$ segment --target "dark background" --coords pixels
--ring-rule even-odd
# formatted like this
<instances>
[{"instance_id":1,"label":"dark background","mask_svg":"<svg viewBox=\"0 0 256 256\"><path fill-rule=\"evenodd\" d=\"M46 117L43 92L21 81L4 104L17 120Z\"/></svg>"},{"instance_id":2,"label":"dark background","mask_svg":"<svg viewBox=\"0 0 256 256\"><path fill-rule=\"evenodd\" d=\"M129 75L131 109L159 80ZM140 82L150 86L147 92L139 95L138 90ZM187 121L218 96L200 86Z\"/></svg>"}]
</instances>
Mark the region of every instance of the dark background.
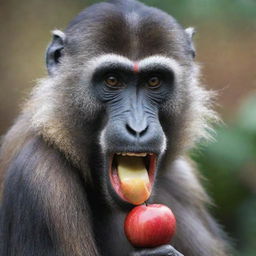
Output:
<instances>
[{"instance_id":1,"label":"dark background","mask_svg":"<svg viewBox=\"0 0 256 256\"><path fill-rule=\"evenodd\" d=\"M197 50L197 59L202 65L203 77L202 79L209 89L217 90L219 94L216 109L221 115L226 125L216 127L216 142L200 145L198 150L191 152L192 157L197 161L203 175L207 177L205 186L217 205L210 209L230 236L240 256L256 256L256 250L256 0L143 0L149 4L158 7L172 14L185 27L194 26L198 32L195 38L195 42ZM50 31L57 28L64 29L70 19L89 4L100 1L78 0L24 0L0 0L0 135L5 133L19 112L21 104L27 96L37 79L46 75L44 60L45 49L51 38Z\"/></svg>"}]
</instances>

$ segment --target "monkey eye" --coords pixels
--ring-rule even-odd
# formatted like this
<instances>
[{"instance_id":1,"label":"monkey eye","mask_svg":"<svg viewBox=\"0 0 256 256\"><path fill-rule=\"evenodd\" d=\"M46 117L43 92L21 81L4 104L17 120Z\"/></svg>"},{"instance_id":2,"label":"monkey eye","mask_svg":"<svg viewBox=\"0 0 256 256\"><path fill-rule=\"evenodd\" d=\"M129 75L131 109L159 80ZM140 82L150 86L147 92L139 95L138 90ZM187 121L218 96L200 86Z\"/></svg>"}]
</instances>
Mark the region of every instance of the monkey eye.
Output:
<instances>
[{"instance_id":1,"label":"monkey eye","mask_svg":"<svg viewBox=\"0 0 256 256\"><path fill-rule=\"evenodd\" d=\"M107 86L112 88L117 89L122 87L122 84L120 80L114 75L108 75L105 79L104 81Z\"/></svg>"},{"instance_id":2,"label":"monkey eye","mask_svg":"<svg viewBox=\"0 0 256 256\"><path fill-rule=\"evenodd\" d=\"M151 77L150 77L147 83L148 87L154 89L154 88L158 88L160 86L161 82L160 78L157 76L153 76Z\"/></svg>"}]
</instances>

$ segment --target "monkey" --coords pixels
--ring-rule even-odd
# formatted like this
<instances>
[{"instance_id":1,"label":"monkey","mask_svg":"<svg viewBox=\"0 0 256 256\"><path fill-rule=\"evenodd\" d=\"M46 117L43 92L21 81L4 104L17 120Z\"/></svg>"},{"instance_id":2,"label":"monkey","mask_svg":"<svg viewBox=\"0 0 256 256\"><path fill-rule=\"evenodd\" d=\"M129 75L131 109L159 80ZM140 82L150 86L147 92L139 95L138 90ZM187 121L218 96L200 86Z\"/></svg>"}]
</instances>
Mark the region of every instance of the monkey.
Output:
<instances>
[{"instance_id":1,"label":"monkey","mask_svg":"<svg viewBox=\"0 0 256 256\"><path fill-rule=\"evenodd\" d=\"M150 7L136 0L111 0L92 5L81 12L69 23L64 31L54 30L52 40L46 51L46 63L48 75L37 83L14 124L3 138L0 155L1 181L0 238L0 256L7 256L132 256L226 256L231 255L231 248L224 232L208 211L211 200L201 185L201 178L194 164L188 155L188 151L196 145L199 140L211 138L211 123L217 121L218 117L213 108L213 94L200 83L200 69L195 59L195 50L192 37L195 31L191 28L185 29L170 15L156 8ZM171 208L177 219L177 229L171 243L153 248L135 248L128 241L124 234L123 225L125 217L134 206L120 188L121 178L117 171L124 161L129 164L140 159L143 171L150 178L151 192L147 202L163 204Z\"/></svg>"}]
</instances>

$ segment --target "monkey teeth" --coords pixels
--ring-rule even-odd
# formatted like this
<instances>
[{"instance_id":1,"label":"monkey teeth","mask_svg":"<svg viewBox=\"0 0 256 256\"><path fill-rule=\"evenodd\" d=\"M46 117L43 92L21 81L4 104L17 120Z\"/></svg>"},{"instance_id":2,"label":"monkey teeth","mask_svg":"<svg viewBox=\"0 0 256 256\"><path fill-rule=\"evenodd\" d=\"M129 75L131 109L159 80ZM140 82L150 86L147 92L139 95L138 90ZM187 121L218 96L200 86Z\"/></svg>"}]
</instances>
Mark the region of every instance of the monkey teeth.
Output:
<instances>
[{"instance_id":1,"label":"monkey teeth","mask_svg":"<svg viewBox=\"0 0 256 256\"><path fill-rule=\"evenodd\" d=\"M145 157L149 154L149 155L153 155L153 153L141 153L128 152L124 153L126 152L120 152L116 153L117 155L128 156L143 157Z\"/></svg>"}]
</instances>

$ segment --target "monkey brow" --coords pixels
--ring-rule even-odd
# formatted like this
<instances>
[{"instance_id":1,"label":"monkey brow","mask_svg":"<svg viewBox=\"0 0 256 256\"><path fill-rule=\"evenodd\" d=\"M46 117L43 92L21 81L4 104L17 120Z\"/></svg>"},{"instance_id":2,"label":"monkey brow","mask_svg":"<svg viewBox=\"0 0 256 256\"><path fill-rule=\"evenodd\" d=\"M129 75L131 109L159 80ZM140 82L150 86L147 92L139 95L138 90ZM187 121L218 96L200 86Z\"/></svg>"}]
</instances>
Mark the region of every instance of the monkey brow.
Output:
<instances>
[{"instance_id":1,"label":"monkey brow","mask_svg":"<svg viewBox=\"0 0 256 256\"><path fill-rule=\"evenodd\" d=\"M123 56L112 54L102 55L102 56L98 57L93 61L91 66L94 72L105 71L113 71L118 70L126 72L148 72L152 71L153 72L158 70L160 71L171 72L179 75L182 71L182 66L175 59L159 55L155 55L147 57L141 60L134 61L127 58Z\"/></svg>"},{"instance_id":2,"label":"monkey brow","mask_svg":"<svg viewBox=\"0 0 256 256\"><path fill-rule=\"evenodd\" d=\"M177 75L178 75L182 72L182 68L178 61L172 58L167 57L163 56L159 56L155 55L157 56L151 56L140 61L139 63L139 67L141 71L143 71L147 72L157 70L161 70L174 73Z\"/></svg>"},{"instance_id":3,"label":"monkey brow","mask_svg":"<svg viewBox=\"0 0 256 256\"><path fill-rule=\"evenodd\" d=\"M139 71L140 72L144 73L157 72L167 72L172 73L175 71L169 66L158 63L152 63L150 64L149 64L140 68Z\"/></svg>"},{"instance_id":4,"label":"monkey brow","mask_svg":"<svg viewBox=\"0 0 256 256\"><path fill-rule=\"evenodd\" d=\"M141 68L140 69L138 63L137 66L133 67L124 63L116 62L105 62L107 63L103 63L98 67L94 70L95 75L96 73L102 73L121 72L128 73L134 73L134 72L139 74L140 73L163 73L161 72L170 73L174 73L174 70L169 66L158 63L152 63Z\"/></svg>"}]
</instances>

